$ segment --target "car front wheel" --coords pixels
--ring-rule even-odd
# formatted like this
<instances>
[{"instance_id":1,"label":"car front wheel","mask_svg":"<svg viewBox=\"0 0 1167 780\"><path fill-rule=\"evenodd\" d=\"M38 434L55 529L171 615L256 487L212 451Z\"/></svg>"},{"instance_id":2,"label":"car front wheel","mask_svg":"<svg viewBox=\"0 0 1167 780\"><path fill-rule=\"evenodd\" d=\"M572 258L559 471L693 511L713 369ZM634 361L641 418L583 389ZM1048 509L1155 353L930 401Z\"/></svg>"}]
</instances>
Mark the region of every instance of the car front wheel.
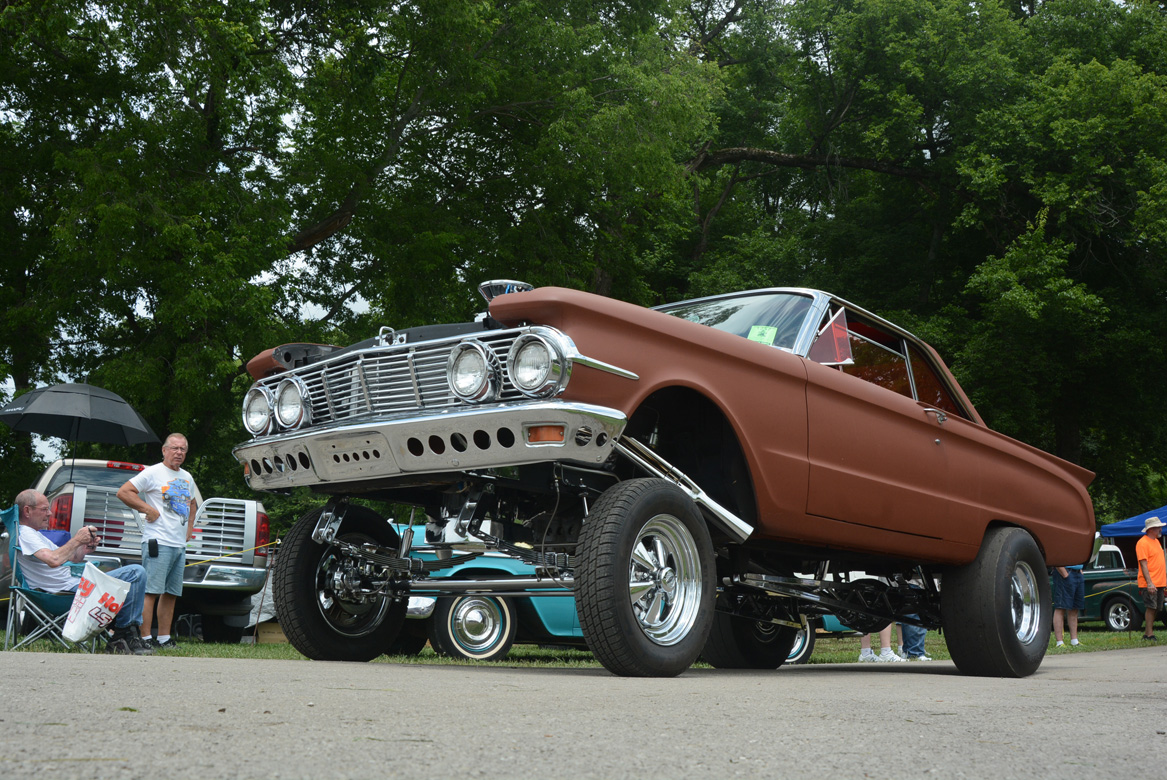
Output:
<instances>
[{"instance_id":1,"label":"car front wheel","mask_svg":"<svg viewBox=\"0 0 1167 780\"><path fill-rule=\"evenodd\" d=\"M943 627L951 657L958 669L965 674L980 676L1021 677L1034 673L1043 659L1048 645L1052 622L1050 586L1043 557L1033 538L1019 527L990 528L974 562L944 573L941 587Z\"/></svg>"},{"instance_id":2,"label":"car front wheel","mask_svg":"<svg viewBox=\"0 0 1167 780\"><path fill-rule=\"evenodd\" d=\"M313 660L368 661L384 653L397 637L404 623L407 605L406 599L363 593L369 589L361 566L347 557L336 547L315 542L311 536L322 510L315 510L301 517L284 538L273 572L273 591L281 626L290 643L301 653ZM337 533L337 539L356 545L372 544L382 547L397 548L397 533L381 516L366 507L348 506Z\"/></svg>"},{"instance_id":3,"label":"car front wheel","mask_svg":"<svg viewBox=\"0 0 1167 780\"><path fill-rule=\"evenodd\" d=\"M674 677L689 668L701 652L710 629L716 592L713 553L709 532L695 503L678 486L661 479L636 479L617 484L606 491L595 504L581 530L576 571L576 595L581 627L594 656L612 673L623 676Z\"/></svg>"}]
</instances>

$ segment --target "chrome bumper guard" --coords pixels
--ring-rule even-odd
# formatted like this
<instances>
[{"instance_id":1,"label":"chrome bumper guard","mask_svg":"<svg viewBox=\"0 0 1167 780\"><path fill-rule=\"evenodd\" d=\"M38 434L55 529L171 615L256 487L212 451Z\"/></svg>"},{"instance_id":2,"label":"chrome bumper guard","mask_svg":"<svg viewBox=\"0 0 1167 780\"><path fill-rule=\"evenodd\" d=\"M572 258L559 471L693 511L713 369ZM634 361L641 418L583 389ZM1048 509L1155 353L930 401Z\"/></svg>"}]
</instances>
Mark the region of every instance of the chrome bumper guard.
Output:
<instances>
[{"instance_id":1,"label":"chrome bumper guard","mask_svg":"<svg viewBox=\"0 0 1167 780\"><path fill-rule=\"evenodd\" d=\"M257 592L263 588L267 574L267 569L213 564L195 564L187 567L183 573L183 587L196 587L227 591L237 591L251 593Z\"/></svg>"},{"instance_id":2,"label":"chrome bumper guard","mask_svg":"<svg viewBox=\"0 0 1167 780\"><path fill-rule=\"evenodd\" d=\"M514 466L554 460L591 464L602 464L611 454L627 420L620 410L579 403L551 401L506 404L339 425L260 438L234 448L233 455L246 467L249 486L258 490L280 490L300 486L350 482L404 475ZM563 441L541 440L548 427L563 427Z\"/></svg>"}]
</instances>

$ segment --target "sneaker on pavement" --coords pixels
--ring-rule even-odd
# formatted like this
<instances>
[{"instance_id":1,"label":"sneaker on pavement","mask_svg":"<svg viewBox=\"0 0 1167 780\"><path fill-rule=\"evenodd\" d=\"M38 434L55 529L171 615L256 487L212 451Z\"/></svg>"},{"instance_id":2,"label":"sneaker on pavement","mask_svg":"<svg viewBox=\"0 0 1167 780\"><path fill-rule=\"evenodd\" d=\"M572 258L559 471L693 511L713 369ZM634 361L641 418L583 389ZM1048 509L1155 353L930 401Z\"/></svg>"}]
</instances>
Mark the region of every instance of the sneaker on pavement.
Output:
<instances>
[{"instance_id":1,"label":"sneaker on pavement","mask_svg":"<svg viewBox=\"0 0 1167 780\"><path fill-rule=\"evenodd\" d=\"M871 649L865 649L860 652L858 659L858 662L877 662L877 658Z\"/></svg>"},{"instance_id":2,"label":"sneaker on pavement","mask_svg":"<svg viewBox=\"0 0 1167 780\"><path fill-rule=\"evenodd\" d=\"M899 663L904 662L904 659L892 651L890 647L882 649L880 653L875 660L881 663Z\"/></svg>"}]
</instances>

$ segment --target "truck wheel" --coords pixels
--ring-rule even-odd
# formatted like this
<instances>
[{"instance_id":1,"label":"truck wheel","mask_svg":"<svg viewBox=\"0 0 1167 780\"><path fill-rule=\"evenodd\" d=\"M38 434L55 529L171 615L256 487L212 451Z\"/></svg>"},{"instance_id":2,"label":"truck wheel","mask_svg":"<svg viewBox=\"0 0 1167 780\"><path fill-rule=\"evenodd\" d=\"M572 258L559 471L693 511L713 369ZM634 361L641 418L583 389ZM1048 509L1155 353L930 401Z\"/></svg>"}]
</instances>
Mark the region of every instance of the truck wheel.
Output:
<instances>
[{"instance_id":1,"label":"truck wheel","mask_svg":"<svg viewBox=\"0 0 1167 780\"><path fill-rule=\"evenodd\" d=\"M291 644L308 658L318 660L369 661L384 653L399 633L405 620L407 601L383 596L360 600L336 590L337 581L349 582L361 578L358 570L346 568L346 561L333 547L315 542L310 536L322 511L318 509L304 515L284 538L272 576L273 592L281 627ZM337 539L356 544L372 543L384 547L397 548L398 535L384 519L368 508L349 505L337 534Z\"/></svg>"},{"instance_id":2,"label":"truck wheel","mask_svg":"<svg viewBox=\"0 0 1167 780\"><path fill-rule=\"evenodd\" d=\"M244 627L240 627L228 625L222 616L202 615L201 622L204 642L213 643L238 644L242 638L245 631Z\"/></svg>"},{"instance_id":3,"label":"truck wheel","mask_svg":"<svg viewBox=\"0 0 1167 780\"><path fill-rule=\"evenodd\" d=\"M507 599L478 595L439 598L428 626L430 644L438 654L461 659L498 661L507 656L517 634L517 623L512 605Z\"/></svg>"},{"instance_id":4,"label":"truck wheel","mask_svg":"<svg viewBox=\"0 0 1167 780\"><path fill-rule=\"evenodd\" d=\"M979 676L1024 677L1036 671L1046 653L1052 622L1050 584L1042 554L1031 536L1025 530L1010 527L989 529L975 560L970 564L945 572L941 586L941 604L943 628L951 658L962 673Z\"/></svg>"},{"instance_id":5,"label":"truck wheel","mask_svg":"<svg viewBox=\"0 0 1167 780\"><path fill-rule=\"evenodd\" d=\"M1141 628L1142 622L1142 616L1138 615L1133 603L1125 597L1117 597L1108 601L1103 608L1103 618L1108 629L1112 631L1129 631Z\"/></svg>"},{"instance_id":6,"label":"truck wheel","mask_svg":"<svg viewBox=\"0 0 1167 780\"><path fill-rule=\"evenodd\" d=\"M704 647L714 613L715 573L712 546L707 528L694 502L674 484L660 479L636 479L614 485L601 496L584 522L580 535L576 573L576 598L581 627L591 651L610 672L623 676L660 677L676 676L690 667Z\"/></svg>"},{"instance_id":7,"label":"truck wheel","mask_svg":"<svg viewBox=\"0 0 1167 780\"><path fill-rule=\"evenodd\" d=\"M776 669L788 660L798 637L802 632L798 629L745 618L722 612L715 612L711 629L702 652L705 661L716 668L749 669Z\"/></svg>"}]
</instances>

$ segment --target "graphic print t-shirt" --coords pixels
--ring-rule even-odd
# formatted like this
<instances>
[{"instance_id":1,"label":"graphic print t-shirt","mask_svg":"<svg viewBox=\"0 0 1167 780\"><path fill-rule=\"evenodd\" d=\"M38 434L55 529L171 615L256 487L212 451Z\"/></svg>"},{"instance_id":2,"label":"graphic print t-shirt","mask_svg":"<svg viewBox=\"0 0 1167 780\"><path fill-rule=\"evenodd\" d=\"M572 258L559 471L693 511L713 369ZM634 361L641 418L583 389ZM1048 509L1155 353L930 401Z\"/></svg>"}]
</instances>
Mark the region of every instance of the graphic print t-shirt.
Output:
<instances>
[{"instance_id":1,"label":"graphic print t-shirt","mask_svg":"<svg viewBox=\"0 0 1167 780\"><path fill-rule=\"evenodd\" d=\"M130 480L141 498L160 513L159 519L153 523L144 523L143 540L157 539L160 545L185 548L188 524L192 519L192 500L201 504L201 497L191 475L183 469L172 470L160 463L148 467Z\"/></svg>"}]
</instances>

